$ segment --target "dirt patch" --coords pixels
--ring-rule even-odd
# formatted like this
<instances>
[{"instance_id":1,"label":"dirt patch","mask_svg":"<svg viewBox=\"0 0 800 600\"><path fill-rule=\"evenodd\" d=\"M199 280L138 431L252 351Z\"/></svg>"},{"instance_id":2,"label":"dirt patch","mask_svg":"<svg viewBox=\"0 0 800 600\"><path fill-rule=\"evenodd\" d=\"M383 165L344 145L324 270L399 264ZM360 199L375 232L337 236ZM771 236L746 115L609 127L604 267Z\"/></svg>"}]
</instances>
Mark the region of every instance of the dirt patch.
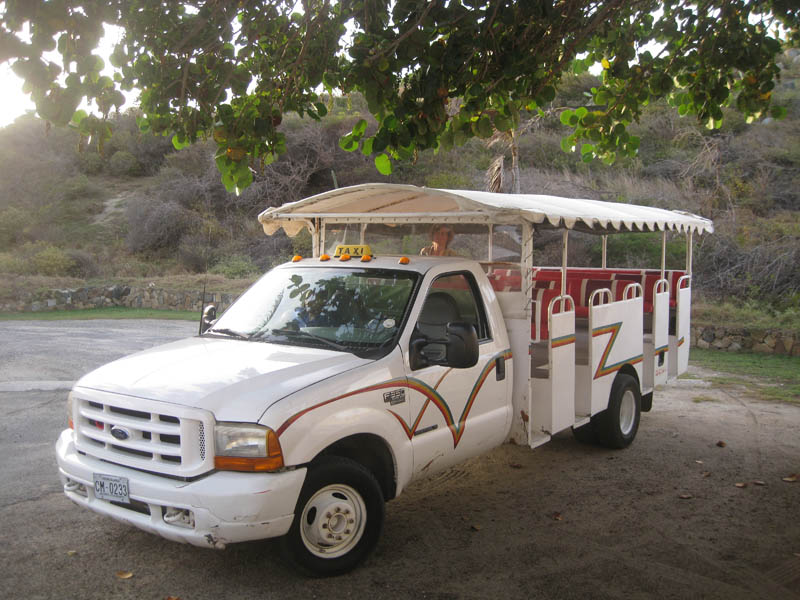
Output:
<instances>
[{"instance_id":1,"label":"dirt patch","mask_svg":"<svg viewBox=\"0 0 800 600\"><path fill-rule=\"evenodd\" d=\"M376 552L358 570L332 580L302 579L284 564L274 541L243 543L219 552L172 543L71 505L48 469L8 460L6 487L10 496L27 480L32 488L0 510L4 525L0 547L0 597L158 598L312 598L316 597L454 599L514 598L607 599L639 598L796 599L800 596L800 482L783 482L784 477L800 472L800 406L753 400L746 386L721 389L701 379L683 379L657 392L652 412L643 415L637 440L621 452L577 443L567 431L536 450L509 444L413 485L387 507L387 522ZM38 452L52 463L52 431L63 426L63 397L53 393L48 406L32 394L7 396L10 408L25 409L26 437L11 437L23 430L12 426L2 437L9 453L19 450L25 440L26 457ZM131 579L119 580L117 570L134 573ZM35 446L26 440L38 434L43 442ZM695 378L709 375L690 369ZM698 395L711 400L693 402Z\"/></svg>"}]
</instances>

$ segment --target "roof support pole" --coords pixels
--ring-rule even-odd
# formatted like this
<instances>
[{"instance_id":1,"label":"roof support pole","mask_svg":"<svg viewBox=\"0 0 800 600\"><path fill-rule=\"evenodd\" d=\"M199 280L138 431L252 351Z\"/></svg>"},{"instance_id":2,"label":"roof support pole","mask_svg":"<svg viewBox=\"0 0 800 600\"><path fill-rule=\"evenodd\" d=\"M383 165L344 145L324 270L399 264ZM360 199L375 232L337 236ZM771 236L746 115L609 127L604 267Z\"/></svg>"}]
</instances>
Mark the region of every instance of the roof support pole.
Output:
<instances>
[{"instance_id":1,"label":"roof support pole","mask_svg":"<svg viewBox=\"0 0 800 600\"><path fill-rule=\"evenodd\" d=\"M687 275L692 275L693 244L693 232L691 229L687 232L686 241L686 271Z\"/></svg>"},{"instance_id":2,"label":"roof support pole","mask_svg":"<svg viewBox=\"0 0 800 600\"><path fill-rule=\"evenodd\" d=\"M567 291L566 285L567 273L567 266L568 244L568 234L569 230L565 229L562 233L562 258L561 281L561 295L566 295Z\"/></svg>"},{"instance_id":3,"label":"roof support pole","mask_svg":"<svg viewBox=\"0 0 800 600\"><path fill-rule=\"evenodd\" d=\"M608 235L601 235L602 245L602 251L601 265L603 269L607 269L607 247Z\"/></svg>"},{"instance_id":4,"label":"roof support pole","mask_svg":"<svg viewBox=\"0 0 800 600\"><path fill-rule=\"evenodd\" d=\"M666 240L667 232L665 229L662 233L661 248L661 257L660 278L664 279L665 275L666 257Z\"/></svg>"},{"instance_id":5,"label":"roof support pole","mask_svg":"<svg viewBox=\"0 0 800 600\"><path fill-rule=\"evenodd\" d=\"M312 249L314 257L319 257L321 253L321 234L320 219L316 217L313 221L311 233L312 235Z\"/></svg>"},{"instance_id":6,"label":"roof support pole","mask_svg":"<svg viewBox=\"0 0 800 600\"><path fill-rule=\"evenodd\" d=\"M365 243L365 235L368 223L364 223L361 225L360 232L360 245L364 245Z\"/></svg>"},{"instance_id":7,"label":"roof support pole","mask_svg":"<svg viewBox=\"0 0 800 600\"><path fill-rule=\"evenodd\" d=\"M489 227L488 252L488 261L493 262L493 229L494 225L489 223Z\"/></svg>"},{"instance_id":8,"label":"roof support pole","mask_svg":"<svg viewBox=\"0 0 800 600\"><path fill-rule=\"evenodd\" d=\"M533 272L533 237L534 231L532 225L527 221L523 221L522 226L522 241L523 239L522 254L521 275L523 284L522 291L525 295L525 303L526 317L529 321L532 316Z\"/></svg>"}]
</instances>

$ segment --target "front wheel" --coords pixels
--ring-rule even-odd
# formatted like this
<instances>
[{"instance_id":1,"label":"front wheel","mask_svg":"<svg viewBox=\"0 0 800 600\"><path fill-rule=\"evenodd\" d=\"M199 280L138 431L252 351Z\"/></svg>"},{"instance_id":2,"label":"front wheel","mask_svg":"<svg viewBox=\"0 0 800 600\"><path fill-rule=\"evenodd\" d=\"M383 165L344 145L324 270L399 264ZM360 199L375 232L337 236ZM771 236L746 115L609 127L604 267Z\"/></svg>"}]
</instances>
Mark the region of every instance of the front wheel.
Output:
<instances>
[{"instance_id":1,"label":"front wheel","mask_svg":"<svg viewBox=\"0 0 800 600\"><path fill-rule=\"evenodd\" d=\"M295 509L295 518L289 531L283 539L284 551L296 566L314 576L330 576L342 574L353 569L370 553L377 543L382 529L384 517L384 498L380 487L373 474L360 464L347 458L328 456L319 459L310 466Z\"/></svg>"},{"instance_id":2,"label":"front wheel","mask_svg":"<svg viewBox=\"0 0 800 600\"><path fill-rule=\"evenodd\" d=\"M638 430L641 411L641 394L636 379L626 374L618 374L612 385L607 409L595 417L594 429L601 444L610 448L620 449L628 446L634 439Z\"/></svg>"}]
</instances>

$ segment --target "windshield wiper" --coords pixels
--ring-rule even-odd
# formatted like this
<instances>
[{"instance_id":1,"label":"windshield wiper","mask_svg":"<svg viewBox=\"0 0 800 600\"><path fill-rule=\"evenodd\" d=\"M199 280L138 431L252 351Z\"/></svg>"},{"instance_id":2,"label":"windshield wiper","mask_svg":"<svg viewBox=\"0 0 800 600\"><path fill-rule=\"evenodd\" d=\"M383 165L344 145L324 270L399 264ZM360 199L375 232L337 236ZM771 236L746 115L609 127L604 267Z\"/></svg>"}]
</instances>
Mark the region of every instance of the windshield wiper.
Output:
<instances>
[{"instance_id":1,"label":"windshield wiper","mask_svg":"<svg viewBox=\"0 0 800 600\"><path fill-rule=\"evenodd\" d=\"M227 337L231 337L242 340L248 340L250 336L234 330L227 328L221 328L219 329L213 328L206 331L204 335L212 334L216 334Z\"/></svg>"},{"instance_id":2,"label":"windshield wiper","mask_svg":"<svg viewBox=\"0 0 800 600\"><path fill-rule=\"evenodd\" d=\"M285 329L271 329L269 334L273 335L275 334L282 335L298 335L310 338L323 343L337 350L344 352L350 352L352 351L345 346L337 343L327 338L322 337L303 330Z\"/></svg>"}]
</instances>

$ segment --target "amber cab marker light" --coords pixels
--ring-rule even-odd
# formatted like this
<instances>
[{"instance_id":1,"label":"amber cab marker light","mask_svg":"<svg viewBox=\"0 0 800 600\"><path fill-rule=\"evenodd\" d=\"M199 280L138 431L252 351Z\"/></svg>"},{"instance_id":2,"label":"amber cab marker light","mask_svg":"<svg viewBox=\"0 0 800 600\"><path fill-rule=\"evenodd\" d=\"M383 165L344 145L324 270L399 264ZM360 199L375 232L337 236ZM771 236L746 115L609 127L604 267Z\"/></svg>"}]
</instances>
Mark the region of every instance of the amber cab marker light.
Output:
<instances>
[{"instance_id":1,"label":"amber cab marker light","mask_svg":"<svg viewBox=\"0 0 800 600\"><path fill-rule=\"evenodd\" d=\"M410 259L407 257L404 256L400 258L398 262L399 264L406 265L410 263Z\"/></svg>"},{"instance_id":2,"label":"amber cab marker light","mask_svg":"<svg viewBox=\"0 0 800 600\"><path fill-rule=\"evenodd\" d=\"M298 254L292 258L292 262L298 262L302 260L302 256Z\"/></svg>"},{"instance_id":3,"label":"amber cab marker light","mask_svg":"<svg viewBox=\"0 0 800 600\"><path fill-rule=\"evenodd\" d=\"M330 256L327 254L322 254L319 259L321 260L319 261L326 261L330 260Z\"/></svg>"},{"instance_id":4,"label":"amber cab marker light","mask_svg":"<svg viewBox=\"0 0 800 600\"><path fill-rule=\"evenodd\" d=\"M347 254L342 254L340 257L340 261L348 261L351 259L351 255Z\"/></svg>"},{"instance_id":5,"label":"amber cab marker light","mask_svg":"<svg viewBox=\"0 0 800 600\"><path fill-rule=\"evenodd\" d=\"M360 260L362 261L360 262L369 262L372 260L372 256L367 254L368 255L363 255Z\"/></svg>"}]
</instances>

